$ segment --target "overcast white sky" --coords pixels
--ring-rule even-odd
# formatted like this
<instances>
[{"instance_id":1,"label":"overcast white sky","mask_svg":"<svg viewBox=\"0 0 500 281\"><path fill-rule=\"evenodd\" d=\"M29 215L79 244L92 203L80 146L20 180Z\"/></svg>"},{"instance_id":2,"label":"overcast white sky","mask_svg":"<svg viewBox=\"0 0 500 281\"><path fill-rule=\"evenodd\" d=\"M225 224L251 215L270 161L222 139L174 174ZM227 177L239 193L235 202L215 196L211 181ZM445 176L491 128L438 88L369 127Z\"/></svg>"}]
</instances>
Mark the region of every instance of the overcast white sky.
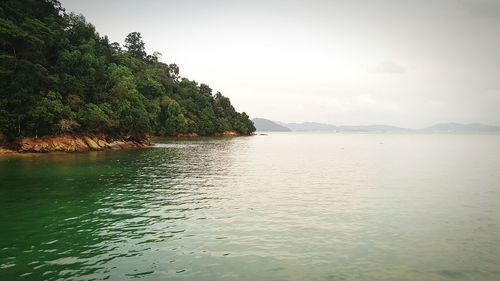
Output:
<instances>
[{"instance_id":1,"label":"overcast white sky","mask_svg":"<svg viewBox=\"0 0 500 281\"><path fill-rule=\"evenodd\" d=\"M500 0L362 1L272 1L205 0L159 1L61 0L66 10L81 13L94 24L100 33L121 44L128 33L134 31L141 32L148 52L158 51L163 53L163 62L179 64L182 76L205 83L229 97L237 110L246 112L252 117L259 117L288 122L315 121L339 125L386 124L417 128L440 122L480 122L500 125Z\"/></svg>"}]
</instances>

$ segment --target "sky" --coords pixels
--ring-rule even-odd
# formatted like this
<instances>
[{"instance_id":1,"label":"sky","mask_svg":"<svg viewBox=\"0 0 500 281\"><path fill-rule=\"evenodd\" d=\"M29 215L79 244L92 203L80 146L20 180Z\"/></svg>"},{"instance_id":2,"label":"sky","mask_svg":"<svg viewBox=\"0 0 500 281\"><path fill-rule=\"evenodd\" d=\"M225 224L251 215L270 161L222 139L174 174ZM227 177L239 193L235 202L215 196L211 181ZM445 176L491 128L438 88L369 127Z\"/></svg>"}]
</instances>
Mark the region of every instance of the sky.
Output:
<instances>
[{"instance_id":1,"label":"sky","mask_svg":"<svg viewBox=\"0 0 500 281\"><path fill-rule=\"evenodd\" d=\"M127 34L134 31L141 32L148 54L157 51L163 54L162 62L179 64L181 76L203 83L229 97L238 111L244 111L253 118L258 117L287 122L313 121L341 125L387 124L412 128L419 128L441 122L482 123L500 125L500 0L425 0L415 1L329 0L288 1L192 0L173 1L139 0L61 0L67 12L81 13L96 26L97 31L122 45Z\"/></svg>"}]
</instances>

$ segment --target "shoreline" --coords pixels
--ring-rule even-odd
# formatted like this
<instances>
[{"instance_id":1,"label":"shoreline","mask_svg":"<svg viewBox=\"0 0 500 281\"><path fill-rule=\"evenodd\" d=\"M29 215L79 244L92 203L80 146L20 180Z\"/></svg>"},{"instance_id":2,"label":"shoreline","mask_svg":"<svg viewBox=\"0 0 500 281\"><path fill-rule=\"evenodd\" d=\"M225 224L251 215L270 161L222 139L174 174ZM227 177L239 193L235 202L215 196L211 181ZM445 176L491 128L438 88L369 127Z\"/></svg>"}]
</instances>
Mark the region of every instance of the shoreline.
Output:
<instances>
[{"instance_id":1,"label":"shoreline","mask_svg":"<svg viewBox=\"0 0 500 281\"><path fill-rule=\"evenodd\" d=\"M90 133L88 134L80 134L76 135L64 134L60 135L46 136L39 138L23 138L19 139L0 147L0 155L7 155L29 153L43 153L58 152L73 153L108 150L117 150L139 148L149 147L151 144L149 136L137 137L123 137L119 138L104 134L98 134Z\"/></svg>"},{"instance_id":2,"label":"shoreline","mask_svg":"<svg viewBox=\"0 0 500 281\"><path fill-rule=\"evenodd\" d=\"M148 135L139 137L135 136L121 137L113 137L109 135L100 133L78 134L66 134L46 136L39 138L21 138L5 145L0 145L0 156L5 155L28 154L33 153L38 154L59 152L66 153L81 153L93 151L118 150L145 148L154 146L151 140L158 137L179 138L193 138L206 137L195 132L190 133L179 133L173 136L152 136ZM235 131L224 131L207 137L235 137L243 136Z\"/></svg>"},{"instance_id":3,"label":"shoreline","mask_svg":"<svg viewBox=\"0 0 500 281\"><path fill-rule=\"evenodd\" d=\"M228 137L245 136L235 131L225 131L223 132L219 132L212 135L202 135L196 132L184 133L178 133L173 136L166 135L166 136L156 135L153 137L159 137L178 138L189 138L208 137Z\"/></svg>"}]
</instances>

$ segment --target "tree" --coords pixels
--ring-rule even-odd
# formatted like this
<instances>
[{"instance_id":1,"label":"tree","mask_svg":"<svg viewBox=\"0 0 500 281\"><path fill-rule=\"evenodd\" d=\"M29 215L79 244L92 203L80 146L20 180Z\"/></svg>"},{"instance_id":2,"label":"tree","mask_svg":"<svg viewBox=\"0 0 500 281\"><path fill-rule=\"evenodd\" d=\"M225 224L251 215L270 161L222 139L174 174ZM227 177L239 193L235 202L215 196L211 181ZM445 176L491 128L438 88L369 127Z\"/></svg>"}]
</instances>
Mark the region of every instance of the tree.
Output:
<instances>
[{"instance_id":1,"label":"tree","mask_svg":"<svg viewBox=\"0 0 500 281\"><path fill-rule=\"evenodd\" d=\"M175 64L171 64L169 65L168 66L168 72L171 78L175 79L173 80L178 80L180 78L179 75L179 67Z\"/></svg>"},{"instance_id":2,"label":"tree","mask_svg":"<svg viewBox=\"0 0 500 281\"><path fill-rule=\"evenodd\" d=\"M58 133L60 129L58 125L60 120L65 119L69 119L73 118L71 110L68 106L63 105L61 98L61 95L55 92L49 92L46 96L42 97L30 114L30 121L28 124L29 128L35 131L35 136L51 134Z\"/></svg>"},{"instance_id":3,"label":"tree","mask_svg":"<svg viewBox=\"0 0 500 281\"><path fill-rule=\"evenodd\" d=\"M142 40L142 35L138 32L131 32L133 33L129 33L125 39L125 48L127 48L127 51L131 56L141 60L144 60L146 56L145 48L145 44Z\"/></svg>"},{"instance_id":4,"label":"tree","mask_svg":"<svg viewBox=\"0 0 500 281\"><path fill-rule=\"evenodd\" d=\"M200 86L200 93L204 94L205 95L211 96L212 94L212 89L207 85L203 83L201 83Z\"/></svg>"},{"instance_id":5,"label":"tree","mask_svg":"<svg viewBox=\"0 0 500 281\"><path fill-rule=\"evenodd\" d=\"M92 103L87 103L78 113L78 117L79 123L83 125L83 128L89 131L96 131L98 132L109 131L109 129L113 127L113 123L110 116L105 111L111 111L110 104L103 104L99 106Z\"/></svg>"}]
</instances>

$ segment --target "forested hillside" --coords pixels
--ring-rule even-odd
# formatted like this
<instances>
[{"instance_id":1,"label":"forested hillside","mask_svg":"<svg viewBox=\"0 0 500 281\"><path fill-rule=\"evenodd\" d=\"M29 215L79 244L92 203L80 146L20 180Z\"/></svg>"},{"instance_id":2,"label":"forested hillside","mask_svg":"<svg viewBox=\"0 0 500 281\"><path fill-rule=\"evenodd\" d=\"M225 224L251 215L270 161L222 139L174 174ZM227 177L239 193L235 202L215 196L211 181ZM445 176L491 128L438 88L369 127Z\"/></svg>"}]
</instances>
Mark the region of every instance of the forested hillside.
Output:
<instances>
[{"instance_id":1,"label":"forested hillside","mask_svg":"<svg viewBox=\"0 0 500 281\"><path fill-rule=\"evenodd\" d=\"M256 130L246 113L237 113L228 99L218 92L214 93L209 86L181 77L178 65L161 62L161 53L147 54L140 33L132 32L126 37L124 46L110 42L107 36L101 36L82 15L68 14L57 0L2 0L0 6L0 134L10 139L26 136L33 137L56 134L96 132L114 135L138 135L147 134L170 135L193 132L203 135L212 135L220 132L232 130L242 134L249 134Z\"/></svg>"}]
</instances>

